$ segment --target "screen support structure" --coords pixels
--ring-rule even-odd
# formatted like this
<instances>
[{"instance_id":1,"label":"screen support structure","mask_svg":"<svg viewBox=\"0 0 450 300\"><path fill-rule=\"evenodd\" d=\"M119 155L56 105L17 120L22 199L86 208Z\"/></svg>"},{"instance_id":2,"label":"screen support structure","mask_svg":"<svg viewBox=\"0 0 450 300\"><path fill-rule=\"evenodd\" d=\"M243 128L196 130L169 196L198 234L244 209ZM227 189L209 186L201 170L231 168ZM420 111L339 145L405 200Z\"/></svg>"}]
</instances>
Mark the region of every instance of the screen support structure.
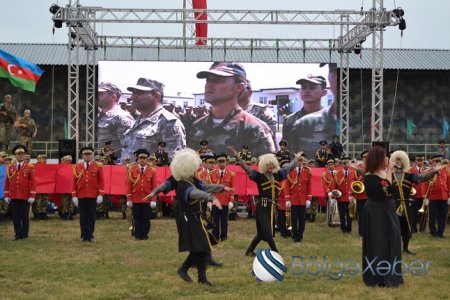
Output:
<instances>
[{"instance_id":1,"label":"screen support structure","mask_svg":"<svg viewBox=\"0 0 450 300\"><path fill-rule=\"evenodd\" d=\"M77 140L77 148L80 142L93 146L95 142L95 115L96 107L95 88L96 84L95 67L97 65L96 54L99 48L131 48L176 49L184 49L184 53L208 50L212 53L216 49L224 51L238 49L249 49L253 52L272 50L277 52L277 60L268 62L278 62L278 52L324 50L331 52L335 52L339 52L340 84L339 104L341 108L339 113L340 127L340 137L344 150L348 153L349 80L349 54L362 45L368 36L372 34L372 102L371 137L372 141L383 140L383 125L383 32L387 26L397 26L401 21L394 12L385 10L383 0L373 0L373 7L368 11L339 11L245 10L194 10L188 7L192 7L192 1L183 1L183 9L141 9L89 7L80 6L79 2L58 8L52 19L66 23L69 30L68 61L69 70L68 113L68 123L69 138ZM207 38L207 45L197 46L193 28L196 23L258 25L307 25L316 26L320 25L341 26L341 36L327 39L275 39L221 38ZM131 24L136 23L183 24L182 37L103 36L98 35L95 30L96 23L112 23ZM84 48L87 56L86 61L87 82L86 91L86 132L84 141L80 141L79 126L80 101L79 96L80 80L79 76L80 58L80 48ZM207 20L197 20L193 17L195 12L207 13ZM180 56L180 61L185 60Z\"/></svg>"}]
</instances>

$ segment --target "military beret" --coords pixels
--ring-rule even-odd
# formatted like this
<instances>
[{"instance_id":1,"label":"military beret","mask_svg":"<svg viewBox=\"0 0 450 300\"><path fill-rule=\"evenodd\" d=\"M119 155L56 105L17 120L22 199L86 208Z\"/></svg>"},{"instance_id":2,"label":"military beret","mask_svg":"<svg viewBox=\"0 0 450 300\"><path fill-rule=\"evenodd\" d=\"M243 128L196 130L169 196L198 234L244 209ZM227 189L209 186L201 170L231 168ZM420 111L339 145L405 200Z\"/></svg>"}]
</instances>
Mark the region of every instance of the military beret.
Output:
<instances>
[{"instance_id":1,"label":"military beret","mask_svg":"<svg viewBox=\"0 0 450 300\"><path fill-rule=\"evenodd\" d=\"M166 143L164 141L160 141L158 144L158 146L166 147Z\"/></svg>"},{"instance_id":2,"label":"military beret","mask_svg":"<svg viewBox=\"0 0 450 300\"><path fill-rule=\"evenodd\" d=\"M287 141L283 140L282 139L279 143L280 147L282 145L287 146Z\"/></svg>"},{"instance_id":3,"label":"military beret","mask_svg":"<svg viewBox=\"0 0 450 300\"><path fill-rule=\"evenodd\" d=\"M321 145L327 145L327 141L323 140L318 143Z\"/></svg>"}]
</instances>

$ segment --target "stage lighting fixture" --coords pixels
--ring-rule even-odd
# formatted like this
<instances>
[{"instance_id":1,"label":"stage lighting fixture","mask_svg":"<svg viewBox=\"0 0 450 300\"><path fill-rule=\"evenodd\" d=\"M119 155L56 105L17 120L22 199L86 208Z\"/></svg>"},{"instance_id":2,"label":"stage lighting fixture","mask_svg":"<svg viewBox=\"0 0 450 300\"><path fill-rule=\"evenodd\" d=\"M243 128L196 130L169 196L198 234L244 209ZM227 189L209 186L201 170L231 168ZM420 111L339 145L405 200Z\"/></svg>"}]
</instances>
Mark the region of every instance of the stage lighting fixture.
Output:
<instances>
[{"instance_id":1,"label":"stage lighting fixture","mask_svg":"<svg viewBox=\"0 0 450 300\"><path fill-rule=\"evenodd\" d=\"M396 17L399 18L403 16L404 16L404 10L400 7L399 7L395 9L394 8L393 12Z\"/></svg>"},{"instance_id":2,"label":"stage lighting fixture","mask_svg":"<svg viewBox=\"0 0 450 300\"><path fill-rule=\"evenodd\" d=\"M406 23L405 19L401 18L400 20L399 27L400 30L405 30L406 28Z\"/></svg>"},{"instance_id":3,"label":"stage lighting fixture","mask_svg":"<svg viewBox=\"0 0 450 300\"><path fill-rule=\"evenodd\" d=\"M54 14L58 13L57 12L60 8L61 7L56 4L53 4L49 9L50 13Z\"/></svg>"},{"instance_id":4,"label":"stage lighting fixture","mask_svg":"<svg viewBox=\"0 0 450 300\"><path fill-rule=\"evenodd\" d=\"M49 8L50 14L51 12L54 16L56 14L57 18L58 17L60 16L60 12L59 14L58 11L60 8L61 7L56 4L54 4ZM54 27L57 28L62 28L62 21L60 20L54 20Z\"/></svg>"},{"instance_id":5,"label":"stage lighting fixture","mask_svg":"<svg viewBox=\"0 0 450 300\"><path fill-rule=\"evenodd\" d=\"M354 49L353 50L355 54L359 55L361 52L361 44L359 43L357 44L356 44Z\"/></svg>"}]
</instances>

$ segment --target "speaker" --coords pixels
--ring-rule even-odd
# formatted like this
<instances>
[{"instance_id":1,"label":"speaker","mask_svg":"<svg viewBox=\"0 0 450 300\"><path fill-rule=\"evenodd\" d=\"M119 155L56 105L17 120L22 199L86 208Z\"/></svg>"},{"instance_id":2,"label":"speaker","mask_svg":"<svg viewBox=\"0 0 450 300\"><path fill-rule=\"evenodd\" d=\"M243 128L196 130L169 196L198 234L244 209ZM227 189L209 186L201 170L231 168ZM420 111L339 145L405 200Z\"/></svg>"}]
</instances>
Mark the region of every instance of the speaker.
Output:
<instances>
[{"instance_id":1,"label":"speaker","mask_svg":"<svg viewBox=\"0 0 450 300\"><path fill-rule=\"evenodd\" d=\"M372 143L372 147L379 146L383 148L386 152L386 155L389 155L389 142L383 141L373 141Z\"/></svg>"},{"instance_id":2,"label":"speaker","mask_svg":"<svg viewBox=\"0 0 450 300\"><path fill-rule=\"evenodd\" d=\"M63 139L58 141L58 158L60 162L61 158L67 155L71 155L72 157L72 162L76 162L77 160L76 146L76 142L75 140L67 139Z\"/></svg>"}]
</instances>

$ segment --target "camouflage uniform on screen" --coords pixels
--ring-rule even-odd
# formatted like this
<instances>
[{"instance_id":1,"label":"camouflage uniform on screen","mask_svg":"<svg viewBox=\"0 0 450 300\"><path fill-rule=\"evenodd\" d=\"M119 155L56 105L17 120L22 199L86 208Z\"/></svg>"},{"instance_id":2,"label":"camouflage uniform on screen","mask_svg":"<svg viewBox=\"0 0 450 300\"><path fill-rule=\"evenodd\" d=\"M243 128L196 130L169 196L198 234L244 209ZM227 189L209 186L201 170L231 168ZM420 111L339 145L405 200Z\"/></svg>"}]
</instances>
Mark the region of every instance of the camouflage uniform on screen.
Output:
<instances>
[{"instance_id":1,"label":"camouflage uniform on screen","mask_svg":"<svg viewBox=\"0 0 450 300\"><path fill-rule=\"evenodd\" d=\"M124 147L122 153L122 157L133 157L133 152L139 149L145 149L152 153L156 152L158 143L163 140L167 145L169 153L169 157L171 160L176 152L186 147L186 139L184 126L179 119L162 107L160 107L146 118L138 117L134 126L127 131L124 136Z\"/></svg>"},{"instance_id":2,"label":"camouflage uniform on screen","mask_svg":"<svg viewBox=\"0 0 450 300\"><path fill-rule=\"evenodd\" d=\"M105 194L104 196L103 194L103 201L97 207L97 217L109 218L109 213L111 206L111 202L112 196L110 195Z\"/></svg>"},{"instance_id":3,"label":"camouflage uniform on screen","mask_svg":"<svg viewBox=\"0 0 450 300\"><path fill-rule=\"evenodd\" d=\"M291 136L294 137L291 149L295 152L302 151L309 157L314 157L317 147L317 143L322 140L327 140L335 134L336 130L336 115L332 112L331 105L319 111L309 114L294 122L292 129Z\"/></svg>"},{"instance_id":4,"label":"camouflage uniform on screen","mask_svg":"<svg viewBox=\"0 0 450 300\"><path fill-rule=\"evenodd\" d=\"M219 125L213 125L212 115L209 115L196 121L193 126L193 132L188 142L191 148L195 148L203 140L207 140L210 147L217 153L226 153L228 144L238 149L244 142L252 150L254 155L258 156L262 154L275 152L275 148L272 136L272 132L266 124L252 115L244 111L237 105L226 119Z\"/></svg>"},{"instance_id":5,"label":"camouflage uniform on screen","mask_svg":"<svg viewBox=\"0 0 450 300\"><path fill-rule=\"evenodd\" d=\"M50 201L50 197L49 194L36 194L36 198L35 201L32 206L32 211L34 215L34 219L41 220L46 220L48 219L47 212L47 208ZM42 164L46 164L47 156L42 154L37 157L38 161L35 165Z\"/></svg>"},{"instance_id":6,"label":"camouflage uniform on screen","mask_svg":"<svg viewBox=\"0 0 450 300\"><path fill-rule=\"evenodd\" d=\"M277 122L274 114L272 110L266 105L258 103L251 101L247 106L243 107L244 111L245 111L256 117L267 124L274 134L276 132L276 128Z\"/></svg>"},{"instance_id":7,"label":"camouflage uniform on screen","mask_svg":"<svg viewBox=\"0 0 450 300\"><path fill-rule=\"evenodd\" d=\"M110 110L106 112L99 111L98 120L98 145L104 145L106 142L111 141L112 148L115 149L114 155L119 158L121 155L120 150L122 147L123 138L126 131L132 127L135 121L131 114L127 111L122 110L119 105L117 105ZM100 85L99 88L100 91Z\"/></svg>"},{"instance_id":8,"label":"camouflage uniform on screen","mask_svg":"<svg viewBox=\"0 0 450 300\"><path fill-rule=\"evenodd\" d=\"M24 113L24 117L19 118L17 122L17 126L19 130L20 144L21 144L27 147L28 151L28 152L31 156L32 150L32 146L33 136L35 133L37 129L35 121L30 117L30 111L25 109ZM22 128L22 125L26 125L24 126Z\"/></svg>"},{"instance_id":9,"label":"camouflage uniform on screen","mask_svg":"<svg viewBox=\"0 0 450 300\"><path fill-rule=\"evenodd\" d=\"M11 103L12 99L11 95L4 96L5 102L0 105L0 150L7 150L11 139L11 135L17 116L16 108Z\"/></svg>"}]
</instances>

